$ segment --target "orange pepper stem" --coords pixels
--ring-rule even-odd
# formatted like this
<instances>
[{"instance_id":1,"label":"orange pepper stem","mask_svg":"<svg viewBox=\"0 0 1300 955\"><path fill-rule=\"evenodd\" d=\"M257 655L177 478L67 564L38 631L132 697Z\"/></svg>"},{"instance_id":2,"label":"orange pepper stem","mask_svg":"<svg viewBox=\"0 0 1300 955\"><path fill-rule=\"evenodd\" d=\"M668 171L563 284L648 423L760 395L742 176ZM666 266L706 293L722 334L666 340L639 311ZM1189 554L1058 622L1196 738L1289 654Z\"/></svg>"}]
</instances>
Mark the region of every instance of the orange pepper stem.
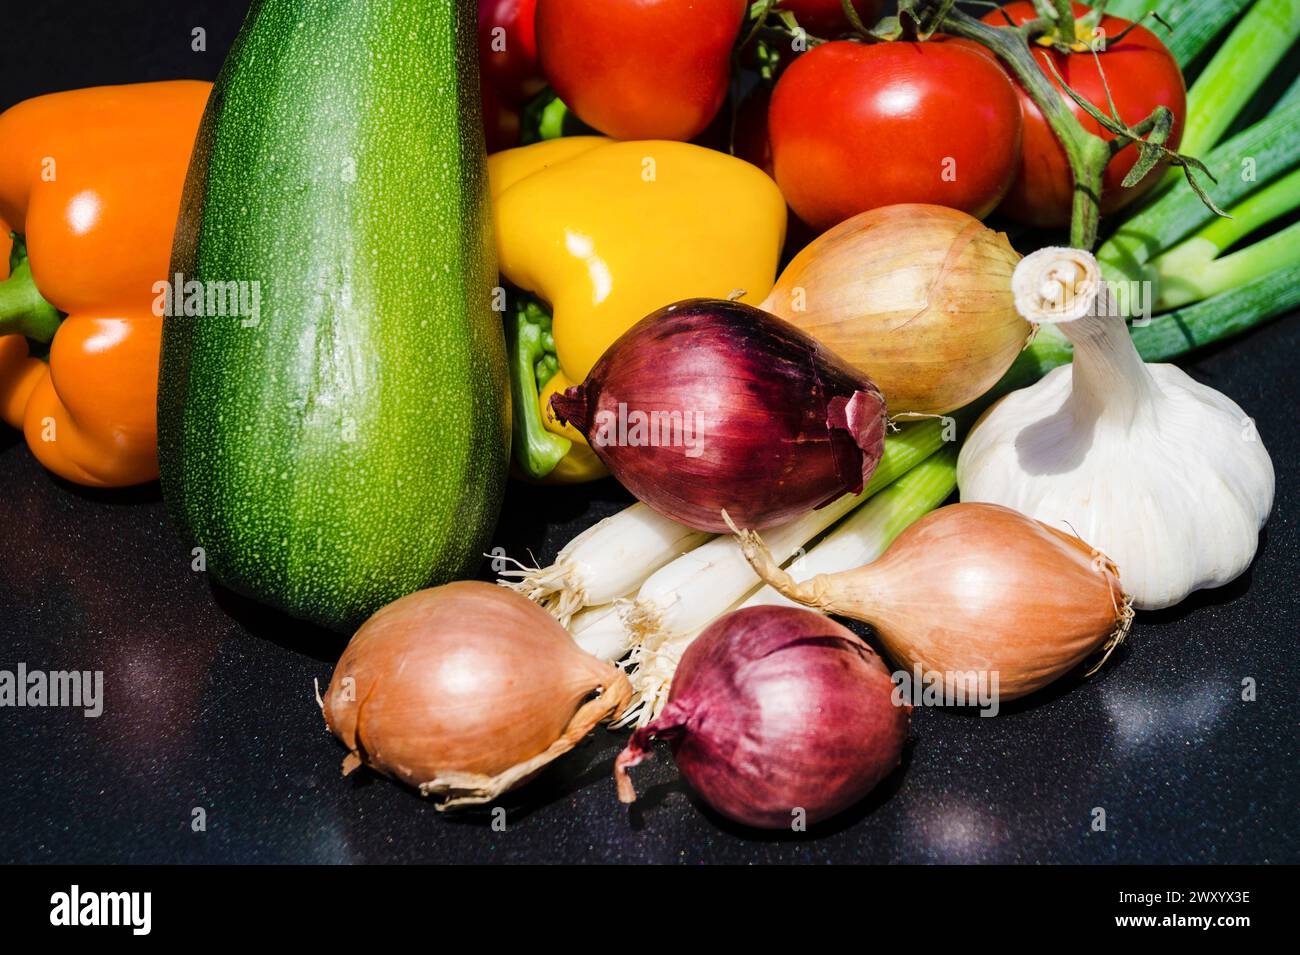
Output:
<instances>
[{"instance_id":1,"label":"orange pepper stem","mask_svg":"<svg viewBox=\"0 0 1300 955\"><path fill-rule=\"evenodd\" d=\"M33 279L25 245L17 233L11 234L13 241L10 263L10 277L0 282L0 335L21 334L35 342L46 343L51 341L65 315L42 297Z\"/></svg>"}]
</instances>

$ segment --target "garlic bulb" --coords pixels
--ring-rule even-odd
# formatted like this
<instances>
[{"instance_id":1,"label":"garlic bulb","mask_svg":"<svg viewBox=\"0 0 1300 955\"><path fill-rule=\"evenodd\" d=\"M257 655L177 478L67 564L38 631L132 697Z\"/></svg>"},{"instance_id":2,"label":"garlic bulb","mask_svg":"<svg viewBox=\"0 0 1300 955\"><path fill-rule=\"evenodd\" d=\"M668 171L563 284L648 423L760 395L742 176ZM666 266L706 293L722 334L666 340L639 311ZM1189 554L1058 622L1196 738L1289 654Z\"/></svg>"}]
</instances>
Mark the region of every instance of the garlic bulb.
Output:
<instances>
[{"instance_id":1,"label":"garlic bulb","mask_svg":"<svg viewBox=\"0 0 1300 955\"><path fill-rule=\"evenodd\" d=\"M1198 382L1171 364L1143 364L1090 253L1074 249L1046 248L1027 257L1016 267L1012 282L1017 309L1032 323L1058 325L1074 346L1073 364L1056 368L1036 384L1006 396L982 416L959 455L957 478L962 500L1003 504L1055 527L1067 527L1114 560L1137 609L1158 609L1176 604L1194 590L1221 586L1248 568L1273 501L1273 465L1248 416L1228 397Z\"/></svg>"}]
</instances>

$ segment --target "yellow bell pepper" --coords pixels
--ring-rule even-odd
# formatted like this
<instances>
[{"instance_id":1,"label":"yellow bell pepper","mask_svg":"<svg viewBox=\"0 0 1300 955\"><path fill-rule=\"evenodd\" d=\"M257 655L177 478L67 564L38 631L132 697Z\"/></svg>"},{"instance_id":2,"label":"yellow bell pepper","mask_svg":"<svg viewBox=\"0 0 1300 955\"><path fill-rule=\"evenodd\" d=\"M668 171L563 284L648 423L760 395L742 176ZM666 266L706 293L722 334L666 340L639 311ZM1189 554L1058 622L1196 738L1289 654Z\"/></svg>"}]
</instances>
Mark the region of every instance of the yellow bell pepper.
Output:
<instances>
[{"instance_id":1,"label":"yellow bell pepper","mask_svg":"<svg viewBox=\"0 0 1300 955\"><path fill-rule=\"evenodd\" d=\"M569 137L496 153L488 161L500 270L506 281L529 295L519 296L506 321L515 412L514 444L516 468L527 477L567 483L593 479L606 473L580 433L553 420L547 407L551 393L581 382L605 350L632 325L661 307L689 297L725 297L743 290L742 301L760 303L774 284L786 226L786 204L774 182L757 167L726 154L686 143L663 141L617 142L599 137Z\"/></svg>"}]
</instances>

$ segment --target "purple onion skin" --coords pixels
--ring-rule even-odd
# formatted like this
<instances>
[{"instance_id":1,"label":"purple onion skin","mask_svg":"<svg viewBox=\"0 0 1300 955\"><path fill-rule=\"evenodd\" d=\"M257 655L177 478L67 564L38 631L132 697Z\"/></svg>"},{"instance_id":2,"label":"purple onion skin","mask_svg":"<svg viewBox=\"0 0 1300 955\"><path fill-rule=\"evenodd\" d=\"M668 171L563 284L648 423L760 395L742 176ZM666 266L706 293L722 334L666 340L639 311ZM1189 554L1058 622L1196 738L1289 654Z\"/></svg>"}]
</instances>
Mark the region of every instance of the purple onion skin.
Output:
<instances>
[{"instance_id":1,"label":"purple onion skin","mask_svg":"<svg viewBox=\"0 0 1300 955\"><path fill-rule=\"evenodd\" d=\"M668 739L679 770L702 799L717 812L745 826L787 830L800 817L810 824L832 817L859 801L899 764L910 721L911 707L894 705L893 684L885 665L866 643L843 626L815 612L799 608L762 606L734 611L712 624L689 646L677 668L667 704L654 722L635 732L614 764L621 799L628 803L636 798L626 771L647 756L652 739Z\"/></svg>"},{"instance_id":2,"label":"purple onion skin","mask_svg":"<svg viewBox=\"0 0 1300 955\"><path fill-rule=\"evenodd\" d=\"M880 460L887 422L884 398L872 382L794 326L759 309L737 302L696 298L677 303L649 315L626 332L604 354L583 383L551 398L552 413L581 431L604 464L636 497L666 516L702 531L726 532L722 509L742 527L761 528L776 525L862 488ZM678 441L638 442L631 428L624 433L607 425L620 421L619 406L627 410L623 418L677 413L683 423L694 422L698 436L695 448L688 447L690 436L683 430Z\"/></svg>"}]
</instances>

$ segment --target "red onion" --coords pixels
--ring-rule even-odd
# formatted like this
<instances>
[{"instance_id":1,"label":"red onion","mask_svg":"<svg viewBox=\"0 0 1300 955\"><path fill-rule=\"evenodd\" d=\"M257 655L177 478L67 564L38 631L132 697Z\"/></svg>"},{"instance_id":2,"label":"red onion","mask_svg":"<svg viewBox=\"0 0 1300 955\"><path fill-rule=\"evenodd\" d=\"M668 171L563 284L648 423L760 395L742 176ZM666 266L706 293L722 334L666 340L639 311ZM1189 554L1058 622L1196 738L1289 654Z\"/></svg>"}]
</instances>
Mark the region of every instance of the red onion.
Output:
<instances>
[{"instance_id":1,"label":"red onion","mask_svg":"<svg viewBox=\"0 0 1300 955\"><path fill-rule=\"evenodd\" d=\"M787 828L802 817L808 824L829 818L860 800L899 764L912 708L893 703L893 684L885 665L867 644L843 626L819 614L798 608L762 606L738 610L715 621L688 647L677 668L668 702L656 720L635 732L614 763L620 800L631 803L636 797L627 770L648 756L651 739L668 739L679 770L704 801L720 813L742 824L765 828Z\"/></svg>"},{"instance_id":2,"label":"red onion","mask_svg":"<svg viewBox=\"0 0 1300 955\"><path fill-rule=\"evenodd\" d=\"M604 464L633 494L660 513L699 530L723 533L722 509L743 526L768 527L862 489L882 455L886 416L883 398L872 382L792 325L761 310L733 301L694 299L673 304L641 320L606 350L583 384L551 397L552 413L581 431Z\"/></svg>"}]
</instances>

